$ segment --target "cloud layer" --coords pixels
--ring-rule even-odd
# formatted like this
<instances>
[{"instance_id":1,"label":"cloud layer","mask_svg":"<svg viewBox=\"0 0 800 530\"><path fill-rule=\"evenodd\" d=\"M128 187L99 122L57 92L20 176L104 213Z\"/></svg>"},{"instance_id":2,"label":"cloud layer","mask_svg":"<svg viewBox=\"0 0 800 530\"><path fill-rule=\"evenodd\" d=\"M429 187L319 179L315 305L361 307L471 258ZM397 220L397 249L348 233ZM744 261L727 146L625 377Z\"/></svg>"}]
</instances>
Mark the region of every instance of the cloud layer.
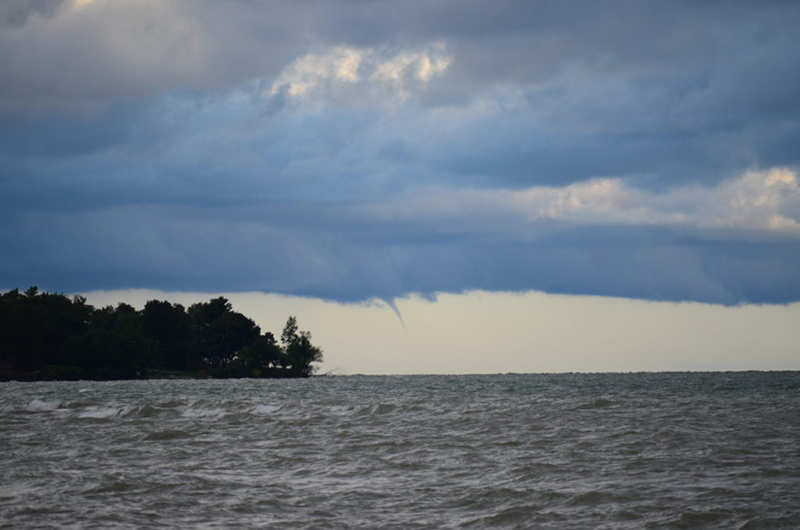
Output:
<instances>
[{"instance_id":1,"label":"cloud layer","mask_svg":"<svg viewBox=\"0 0 800 530\"><path fill-rule=\"evenodd\" d=\"M136 0L46 1L4 2L0 14L0 284L6 287L33 285L64 291L139 287L202 291L259 290L351 301L470 290L541 291L734 304L800 301L800 72L799 8L793 2L585 2L580 9L559 3L504 1L233 2Z\"/></svg>"}]
</instances>

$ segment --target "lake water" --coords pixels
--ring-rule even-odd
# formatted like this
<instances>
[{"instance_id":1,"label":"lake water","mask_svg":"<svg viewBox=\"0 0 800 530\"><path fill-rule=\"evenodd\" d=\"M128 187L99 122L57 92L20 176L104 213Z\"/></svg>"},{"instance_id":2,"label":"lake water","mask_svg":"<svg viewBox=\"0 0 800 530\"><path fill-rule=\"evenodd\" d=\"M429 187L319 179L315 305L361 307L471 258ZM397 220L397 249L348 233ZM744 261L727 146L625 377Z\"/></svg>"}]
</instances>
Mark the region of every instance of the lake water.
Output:
<instances>
[{"instance_id":1,"label":"lake water","mask_svg":"<svg viewBox=\"0 0 800 530\"><path fill-rule=\"evenodd\" d=\"M800 372L748 373L331 377L302 380L173 380L105 382L0 383L0 528L334 528L475 528L610 529L671 528L769 529L800 528Z\"/></svg>"}]
</instances>

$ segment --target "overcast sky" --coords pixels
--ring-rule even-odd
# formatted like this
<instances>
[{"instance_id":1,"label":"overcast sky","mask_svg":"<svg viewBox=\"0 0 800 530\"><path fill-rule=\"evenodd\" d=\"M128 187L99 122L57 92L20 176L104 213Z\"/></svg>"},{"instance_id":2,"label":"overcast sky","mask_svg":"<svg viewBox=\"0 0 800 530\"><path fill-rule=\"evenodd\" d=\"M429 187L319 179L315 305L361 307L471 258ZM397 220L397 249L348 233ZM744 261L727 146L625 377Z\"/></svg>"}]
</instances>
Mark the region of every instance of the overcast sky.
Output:
<instances>
[{"instance_id":1,"label":"overcast sky","mask_svg":"<svg viewBox=\"0 0 800 530\"><path fill-rule=\"evenodd\" d=\"M435 299L449 293L541 293L719 305L792 304L800 300L800 5L794 1L742 1L328 0L3 0L0 4L0 286L68 292L131 289L208 293L263 292L341 303Z\"/></svg>"}]
</instances>

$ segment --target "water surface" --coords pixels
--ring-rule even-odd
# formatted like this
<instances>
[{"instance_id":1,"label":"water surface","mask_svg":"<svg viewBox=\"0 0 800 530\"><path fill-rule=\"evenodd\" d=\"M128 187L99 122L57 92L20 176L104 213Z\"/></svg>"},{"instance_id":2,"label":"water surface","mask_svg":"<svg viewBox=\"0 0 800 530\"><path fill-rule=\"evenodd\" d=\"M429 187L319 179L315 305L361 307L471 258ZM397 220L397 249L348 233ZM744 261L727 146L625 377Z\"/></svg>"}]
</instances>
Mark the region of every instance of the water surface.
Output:
<instances>
[{"instance_id":1,"label":"water surface","mask_svg":"<svg viewBox=\"0 0 800 530\"><path fill-rule=\"evenodd\" d=\"M180 380L93 382L1 383L0 393L0 528L138 528L156 526L176 528L636 528L798 528L800 517L800 372L746 373L331 377L296 380Z\"/></svg>"}]
</instances>

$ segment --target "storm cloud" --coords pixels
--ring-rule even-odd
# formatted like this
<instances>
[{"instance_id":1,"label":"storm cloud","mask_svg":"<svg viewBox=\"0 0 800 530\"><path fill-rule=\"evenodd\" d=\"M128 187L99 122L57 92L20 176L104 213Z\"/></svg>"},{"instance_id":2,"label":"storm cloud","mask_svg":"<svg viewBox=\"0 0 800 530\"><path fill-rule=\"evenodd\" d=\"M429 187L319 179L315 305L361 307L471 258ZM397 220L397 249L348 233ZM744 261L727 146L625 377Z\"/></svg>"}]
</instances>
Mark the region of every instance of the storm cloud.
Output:
<instances>
[{"instance_id":1,"label":"storm cloud","mask_svg":"<svg viewBox=\"0 0 800 530\"><path fill-rule=\"evenodd\" d=\"M215 292L255 290L351 301L474 290L544 292L719 303L786 303L800 300L800 36L800 8L793 2L709 2L351 1L267 2L68 0L4 3L0 18L0 287L36 285L58 291L134 288Z\"/></svg>"}]
</instances>

